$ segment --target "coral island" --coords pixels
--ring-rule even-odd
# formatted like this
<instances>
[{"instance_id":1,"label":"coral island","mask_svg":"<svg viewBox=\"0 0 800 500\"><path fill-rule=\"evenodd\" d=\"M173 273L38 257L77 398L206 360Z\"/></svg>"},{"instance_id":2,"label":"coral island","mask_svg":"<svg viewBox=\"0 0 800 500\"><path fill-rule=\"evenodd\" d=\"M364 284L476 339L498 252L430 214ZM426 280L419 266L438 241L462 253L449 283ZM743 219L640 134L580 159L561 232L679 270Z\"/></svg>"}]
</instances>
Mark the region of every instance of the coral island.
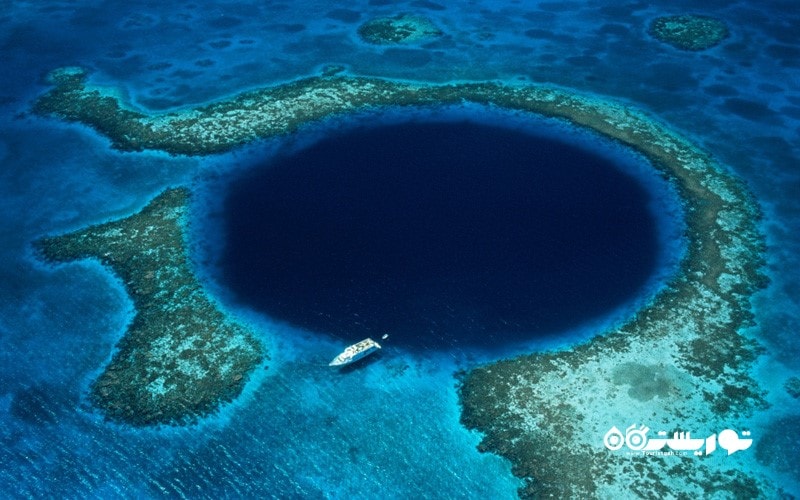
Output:
<instances>
[{"instance_id":1,"label":"coral island","mask_svg":"<svg viewBox=\"0 0 800 500\"><path fill-rule=\"evenodd\" d=\"M743 332L753 321L748 299L768 281L762 273L764 244L758 228L759 210L742 183L679 134L646 115L622 105L554 88L486 82L436 85L344 76L305 78L283 85L244 93L227 100L185 110L156 114L133 110L104 89L87 86L86 75L74 71L54 77L55 87L38 99L35 111L86 124L109 137L115 147L124 150L156 149L175 154L201 155L229 150L253 140L288 133L313 120L385 106L433 106L472 103L562 119L609 138L642 154L674 187L684 206L686 249L677 273L644 308L623 324L580 345L556 352L542 352L481 366L459 375L463 425L484 433L480 449L508 457L516 475L527 480L520 494L532 497L618 497L622 491L645 497L693 497L715 490L746 497L773 496L777 493L767 479L746 474L730 462L690 457L629 455L604 448L603 437L611 427L645 423L655 430L682 430L708 434L739 423L766 404L763 391L751 376L752 365L762 349Z\"/></svg>"},{"instance_id":2,"label":"coral island","mask_svg":"<svg viewBox=\"0 0 800 500\"><path fill-rule=\"evenodd\" d=\"M722 21L714 18L698 15L680 15L676 16L667 16L655 18L651 23L649 29L649 34L656 39L679 49L689 51L702 51L717 45L729 36L727 25Z\"/></svg>"},{"instance_id":3,"label":"coral island","mask_svg":"<svg viewBox=\"0 0 800 500\"><path fill-rule=\"evenodd\" d=\"M263 347L248 329L227 318L211 301L194 275L187 260L184 239L184 220L189 193L186 189L171 189L164 192L138 213L123 219L88 227L69 234L41 239L35 244L44 259L61 262L93 258L110 268L122 281L135 306L136 313L111 361L91 387L89 399L111 419L137 426L164 424L185 424L216 411L220 403L230 401L240 394L251 373L264 357Z\"/></svg>"},{"instance_id":4,"label":"coral island","mask_svg":"<svg viewBox=\"0 0 800 500\"><path fill-rule=\"evenodd\" d=\"M443 32L429 19L420 15L400 14L395 16L372 19L359 26L358 33L363 41L371 44L382 45L425 43L442 36Z\"/></svg>"}]
</instances>

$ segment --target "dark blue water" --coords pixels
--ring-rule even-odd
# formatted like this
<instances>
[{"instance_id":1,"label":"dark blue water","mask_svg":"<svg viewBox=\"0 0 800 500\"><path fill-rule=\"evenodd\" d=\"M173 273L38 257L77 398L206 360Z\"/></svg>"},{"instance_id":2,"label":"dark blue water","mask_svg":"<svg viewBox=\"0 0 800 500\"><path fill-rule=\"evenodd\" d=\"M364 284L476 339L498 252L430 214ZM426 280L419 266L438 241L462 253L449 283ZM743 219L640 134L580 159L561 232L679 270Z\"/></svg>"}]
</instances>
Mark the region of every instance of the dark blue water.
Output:
<instances>
[{"instance_id":1,"label":"dark blue water","mask_svg":"<svg viewBox=\"0 0 800 500\"><path fill-rule=\"evenodd\" d=\"M609 159L575 145L506 128L466 122L444 123L415 122L355 130L330 137L292 155L265 162L231 186L225 214L226 247L222 261L225 282L239 300L276 318L309 330L349 339L386 332L392 334L392 343L416 347L495 346L500 342L514 342L565 329L614 308L634 295L653 272L658 251L655 222L648 208L649 196L633 177L621 172Z\"/></svg>"}]
</instances>

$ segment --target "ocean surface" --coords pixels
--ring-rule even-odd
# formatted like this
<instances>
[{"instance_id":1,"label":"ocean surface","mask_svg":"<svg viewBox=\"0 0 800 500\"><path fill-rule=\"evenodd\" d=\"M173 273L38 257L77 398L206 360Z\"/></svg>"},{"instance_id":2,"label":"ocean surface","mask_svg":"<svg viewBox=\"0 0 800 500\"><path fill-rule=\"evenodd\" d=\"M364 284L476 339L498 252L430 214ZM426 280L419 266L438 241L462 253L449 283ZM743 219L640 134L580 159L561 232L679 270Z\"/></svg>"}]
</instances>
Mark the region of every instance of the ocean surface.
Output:
<instances>
[{"instance_id":1,"label":"ocean surface","mask_svg":"<svg viewBox=\"0 0 800 500\"><path fill-rule=\"evenodd\" d=\"M747 331L766 348L755 369L772 406L753 422L754 449L744 451L770 467L786 490L799 496L800 401L787 395L783 383L800 372L800 17L795 0L747 2L477 1L454 3L424 1L284 2L0 2L0 363L0 497L514 498L521 484L505 459L476 450L481 436L460 426L455 372L515 354L572 346L630 317L672 274L682 251L680 209L673 193L641 158L607 141L557 122L468 106L434 110L391 109L313 124L291 136L261 142L211 157L177 157L155 152L120 153L90 128L30 114L32 102L48 88L44 75L61 66L87 67L93 83L115 87L129 104L155 111L190 107L251 89L317 74L330 65L341 65L348 74L436 82L481 80L555 85L629 104L674 127L743 179L762 207L770 285L752 300L756 324ZM269 369L254 374L240 399L194 426L137 429L106 421L86 400L89 385L105 366L135 311L120 282L95 261L49 267L33 256L33 240L134 213L167 186L193 188L189 244L197 275L227 312L252 326L270 352ZM699 52L683 52L650 37L646 29L653 17L686 13L710 15L726 22L731 35L718 46ZM377 46L361 42L356 29L368 19L401 13L425 15L445 34L426 44ZM333 373L326 365L347 343L390 331L384 350L356 369ZM543 233L557 238L534 259L520 262L521 247L488 243L523 234L526 249ZM576 248L585 250L580 270L559 261ZM553 288L518 278L520 273L545 276ZM318 243L303 247L292 233L314 234ZM603 226L592 225L596 213L604 213ZM493 160L504 153L502 176ZM575 211L551 212L558 203ZM374 162L383 152L394 161ZM555 161L541 151L560 151Z\"/></svg>"}]
</instances>

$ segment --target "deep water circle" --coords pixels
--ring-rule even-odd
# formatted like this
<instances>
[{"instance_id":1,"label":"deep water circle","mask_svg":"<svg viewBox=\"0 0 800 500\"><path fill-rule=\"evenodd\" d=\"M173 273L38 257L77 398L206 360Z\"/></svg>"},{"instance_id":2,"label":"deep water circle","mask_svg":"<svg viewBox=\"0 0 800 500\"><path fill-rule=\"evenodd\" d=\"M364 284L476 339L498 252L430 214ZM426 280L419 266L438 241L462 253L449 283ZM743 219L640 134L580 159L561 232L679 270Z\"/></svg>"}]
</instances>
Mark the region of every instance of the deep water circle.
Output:
<instances>
[{"instance_id":1,"label":"deep water circle","mask_svg":"<svg viewBox=\"0 0 800 500\"><path fill-rule=\"evenodd\" d=\"M649 195L636 179L617 168L606 156L559 140L502 127L465 122L414 122L347 131L332 135L300 151L271 160L235 181L228 190L224 213L225 246L220 261L224 284L240 302L298 327L351 340L391 333L392 343L413 347L494 347L561 331L608 312L634 298L655 270L658 253L657 225L648 207Z\"/></svg>"}]
</instances>

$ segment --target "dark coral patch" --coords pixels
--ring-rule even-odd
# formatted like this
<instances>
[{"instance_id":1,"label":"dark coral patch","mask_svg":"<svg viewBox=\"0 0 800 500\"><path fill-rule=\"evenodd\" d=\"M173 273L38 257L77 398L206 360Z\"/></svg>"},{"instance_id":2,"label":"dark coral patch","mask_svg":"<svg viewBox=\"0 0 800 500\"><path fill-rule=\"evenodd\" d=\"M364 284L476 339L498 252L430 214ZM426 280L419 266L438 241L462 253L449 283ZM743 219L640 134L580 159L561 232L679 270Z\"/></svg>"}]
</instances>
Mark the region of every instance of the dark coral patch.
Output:
<instances>
[{"instance_id":1,"label":"dark coral patch","mask_svg":"<svg viewBox=\"0 0 800 500\"><path fill-rule=\"evenodd\" d=\"M35 425L48 425L56 423L61 415L70 406L63 396L59 394L59 388L45 385L36 385L20 390L14 395L10 407L11 415L27 423Z\"/></svg>"},{"instance_id":2,"label":"dark coral patch","mask_svg":"<svg viewBox=\"0 0 800 500\"><path fill-rule=\"evenodd\" d=\"M283 24L275 26L275 29L287 33L298 33L304 31L306 28L306 26L302 24Z\"/></svg>"},{"instance_id":3,"label":"dark coral patch","mask_svg":"<svg viewBox=\"0 0 800 500\"><path fill-rule=\"evenodd\" d=\"M651 22L649 29L649 34L658 40L679 49L689 51L698 51L705 50L717 45L730 35L726 24L722 21L711 17L696 15L679 15L673 16L658 17Z\"/></svg>"},{"instance_id":4,"label":"dark coral patch","mask_svg":"<svg viewBox=\"0 0 800 500\"><path fill-rule=\"evenodd\" d=\"M748 120L759 122L768 122L780 119L778 113L765 104L760 102L739 98L732 97L725 100L723 107L725 110Z\"/></svg>"},{"instance_id":5,"label":"dark coral patch","mask_svg":"<svg viewBox=\"0 0 800 500\"><path fill-rule=\"evenodd\" d=\"M243 23L243 21L241 18L230 16L220 16L206 22L211 27L221 29L237 27Z\"/></svg>"},{"instance_id":6,"label":"dark coral patch","mask_svg":"<svg viewBox=\"0 0 800 500\"><path fill-rule=\"evenodd\" d=\"M373 19L361 25L358 29L358 33L362 40L371 44L381 45L402 44L423 43L440 37L444 34L432 21L425 17L405 14L401 14L396 16Z\"/></svg>"},{"instance_id":7,"label":"dark coral patch","mask_svg":"<svg viewBox=\"0 0 800 500\"><path fill-rule=\"evenodd\" d=\"M445 6L438 3L432 2L428 0L418 0L410 4L414 7L426 9L436 11L442 11L447 10Z\"/></svg>"},{"instance_id":8,"label":"dark coral patch","mask_svg":"<svg viewBox=\"0 0 800 500\"><path fill-rule=\"evenodd\" d=\"M233 43L228 40L221 40L217 41L211 42L208 45L215 49L223 49L231 46L232 44Z\"/></svg>"},{"instance_id":9,"label":"dark coral patch","mask_svg":"<svg viewBox=\"0 0 800 500\"><path fill-rule=\"evenodd\" d=\"M796 399L800 399L800 378L796 377L791 377L785 382L784 387L789 395Z\"/></svg>"},{"instance_id":10,"label":"dark coral patch","mask_svg":"<svg viewBox=\"0 0 800 500\"><path fill-rule=\"evenodd\" d=\"M703 88L703 91L707 94L714 96L722 97L726 97L735 96L739 94L738 90L730 86L722 84L713 84Z\"/></svg>"}]
</instances>

